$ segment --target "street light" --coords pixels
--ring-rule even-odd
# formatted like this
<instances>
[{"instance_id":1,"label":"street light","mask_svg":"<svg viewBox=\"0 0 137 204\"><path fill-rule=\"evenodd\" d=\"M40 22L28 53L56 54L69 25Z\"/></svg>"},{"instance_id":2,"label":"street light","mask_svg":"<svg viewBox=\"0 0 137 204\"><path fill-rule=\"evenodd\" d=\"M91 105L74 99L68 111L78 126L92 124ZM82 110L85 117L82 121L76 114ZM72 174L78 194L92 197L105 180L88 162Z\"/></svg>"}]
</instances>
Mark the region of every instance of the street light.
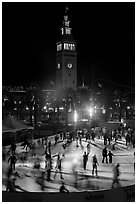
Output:
<instances>
[{"instance_id":1,"label":"street light","mask_svg":"<svg viewBox=\"0 0 137 204\"><path fill-rule=\"evenodd\" d=\"M93 108L90 108L89 111L90 118L91 117L93 116Z\"/></svg>"}]
</instances>

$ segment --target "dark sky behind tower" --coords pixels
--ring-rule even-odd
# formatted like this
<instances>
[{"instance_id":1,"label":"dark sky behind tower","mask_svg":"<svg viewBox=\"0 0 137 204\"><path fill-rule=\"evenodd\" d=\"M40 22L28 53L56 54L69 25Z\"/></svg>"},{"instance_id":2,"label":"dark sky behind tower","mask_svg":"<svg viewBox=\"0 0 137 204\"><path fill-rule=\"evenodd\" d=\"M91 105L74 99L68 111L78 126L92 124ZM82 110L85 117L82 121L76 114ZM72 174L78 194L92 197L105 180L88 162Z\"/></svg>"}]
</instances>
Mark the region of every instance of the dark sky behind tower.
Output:
<instances>
[{"instance_id":1,"label":"dark sky behind tower","mask_svg":"<svg viewBox=\"0 0 137 204\"><path fill-rule=\"evenodd\" d=\"M86 85L90 86L93 80L103 78L120 84L134 87L135 77L135 3L96 3L90 2L86 3L80 2L72 2L66 4L69 8L70 23L74 37L77 41L78 81L78 85L81 85L83 75L84 77ZM26 85L33 81L34 81L46 86L51 80L55 82L56 70L56 43L60 35L60 29L62 26L63 15L64 15L66 3L57 2L53 2L35 3L2 3L2 85Z\"/></svg>"}]
</instances>

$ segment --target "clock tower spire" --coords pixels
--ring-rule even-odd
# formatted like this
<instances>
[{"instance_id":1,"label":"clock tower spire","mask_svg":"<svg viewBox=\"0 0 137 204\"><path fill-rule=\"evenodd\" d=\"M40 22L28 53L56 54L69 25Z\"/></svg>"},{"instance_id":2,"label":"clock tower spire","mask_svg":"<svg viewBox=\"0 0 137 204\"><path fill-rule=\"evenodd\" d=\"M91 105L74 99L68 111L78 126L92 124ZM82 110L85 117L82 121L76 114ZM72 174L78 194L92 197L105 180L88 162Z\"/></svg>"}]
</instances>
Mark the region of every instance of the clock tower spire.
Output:
<instances>
[{"instance_id":1,"label":"clock tower spire","mask_svg":"<svg viewBox=\"0 0 137 204\"><path fill-rule=\"evenodd\" d=\"M57 44L56 59L56 75L57 89L61 90L62 89L67 88L71 88L75 90L77 89L77 59L76 42L73 37L72 33L72 29L70 26L70 22L68 12L69 10L67 6L66 5L65 12L63 19L63 25L61 29L61 33L60 40L55 44Z\"/></svg>"}]
</instances>

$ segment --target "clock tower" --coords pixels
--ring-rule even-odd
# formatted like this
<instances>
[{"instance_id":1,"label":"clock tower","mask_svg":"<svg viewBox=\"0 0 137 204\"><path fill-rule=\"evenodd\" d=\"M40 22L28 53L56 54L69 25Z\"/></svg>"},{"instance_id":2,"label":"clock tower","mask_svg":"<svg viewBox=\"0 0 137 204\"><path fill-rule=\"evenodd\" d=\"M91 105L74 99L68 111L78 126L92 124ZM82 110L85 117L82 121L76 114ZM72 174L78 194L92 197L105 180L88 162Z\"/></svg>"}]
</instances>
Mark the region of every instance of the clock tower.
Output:
<instances>
[{"instance_id":1,"label":"clock tower","mask_svg":"<svg viewBox=\"0 0 137 204\"><path fill-rule=\"evenodd\" d=\"M77 88L77 59L76 42L73 37L72 32L71 34L72 28L70 27L70 23L68 15L68 8L66 7L63 21L63 25L61 29L61 36L60 40L56 43L57 48L56 55L56 77L57 89L60 90L64 89L65 88L71 88L74 90L78 89Z\"/></svg>"}]
</instances>

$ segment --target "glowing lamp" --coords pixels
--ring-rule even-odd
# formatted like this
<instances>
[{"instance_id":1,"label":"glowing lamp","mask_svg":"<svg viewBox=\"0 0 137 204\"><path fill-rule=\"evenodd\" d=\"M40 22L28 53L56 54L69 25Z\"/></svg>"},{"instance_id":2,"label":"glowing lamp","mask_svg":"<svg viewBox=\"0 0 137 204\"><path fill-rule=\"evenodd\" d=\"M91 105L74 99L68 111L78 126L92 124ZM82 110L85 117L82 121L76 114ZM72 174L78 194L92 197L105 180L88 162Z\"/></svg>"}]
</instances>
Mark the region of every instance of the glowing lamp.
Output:
<instances>
[{"instance_id":1,"label":"glowing lamp","mask_svg":"<svg viewBox=\"0 0 137 204\"><path fill-rule=\"evenodd\" d=\"M89 112L90 117L92 117L93 113L93 109L91 108L90 107Z\"/></svg>"},{"instance_id":2,"label":"glowing lamp","mask_svg":"<svg viewBox=\"0 0 137 204\"><path fill-rule=\"evenodd\" d=\"M42 108L45 110L48 108L45 106Z\"/></svg>"}]
</instances>

